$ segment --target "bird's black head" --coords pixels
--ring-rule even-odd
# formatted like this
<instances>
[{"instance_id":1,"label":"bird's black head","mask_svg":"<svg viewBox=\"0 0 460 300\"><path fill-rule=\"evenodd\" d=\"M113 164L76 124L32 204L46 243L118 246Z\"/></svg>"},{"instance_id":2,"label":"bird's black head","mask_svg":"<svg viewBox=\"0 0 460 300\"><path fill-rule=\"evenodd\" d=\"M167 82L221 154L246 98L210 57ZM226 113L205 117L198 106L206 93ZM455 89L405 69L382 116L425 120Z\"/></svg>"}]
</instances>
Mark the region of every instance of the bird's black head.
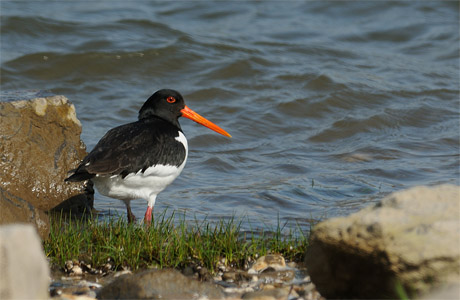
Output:
<instances>
[{"instance_id":1,"label":"bird's black head","mask_svg":"<svg viewBox=\"0 0 460 300\"><path fill-rule=\"evenodd\" d=\"M181 116L192 120L227 137L231 137L231 135L221 128L203 117L186 106L183 97L179 92L169 89L163 89L156 92L144 103L139 112L139 120L158 117L171 123L180 129L181 128L177 119Z\"/></svg>"},{"instance_id":2,"label":"bird's black head","mask_svg":"<svg viewBox=\"0 0 460 300\"><path fill-rule=\"evenodd\" d=\"M180 93L174 90L168 89L161 89L156 92L151 96L148 99L141 108L138 116L139 120L148 118L153 117L159 117L174 124L175 125L180 128L178 121L178 119L182 114L181 110L184 109L185 105L184 99Z\"/></svg>"}]
</instances>

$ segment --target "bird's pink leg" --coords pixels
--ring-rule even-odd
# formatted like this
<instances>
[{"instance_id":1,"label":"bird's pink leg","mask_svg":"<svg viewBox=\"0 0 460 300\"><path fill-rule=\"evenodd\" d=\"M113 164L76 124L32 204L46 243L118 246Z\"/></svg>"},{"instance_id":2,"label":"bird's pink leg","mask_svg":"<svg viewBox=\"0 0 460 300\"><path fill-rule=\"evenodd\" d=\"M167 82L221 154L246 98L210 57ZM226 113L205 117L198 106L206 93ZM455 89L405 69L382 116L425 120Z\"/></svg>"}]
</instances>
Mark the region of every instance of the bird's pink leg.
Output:
<instances>
[{"instance_id":1,"label":"bird's pink leg","mask_svg":"<svg viewBox=\"0 0 460 300\"><path fill-rule=\"evenodd\" d=\"M144 219L144 224L148 225L149 226L151 225L152 215L153 207L149 206L148 207L145 214Z\"/></svg>"},{"instance_id":2,"label":"bird's pink leg","mask_svg":"<svg viewBox=\"0 0 460 300\"><path fill-rule=\"evenodd\" d=\"M151 194L149 197L148 201L148 205L144 218L144 224L147 224L145 225L150 226L152 219L152 213L153 209L156 199L157 194Z\"/></svg>"}]
</instances>

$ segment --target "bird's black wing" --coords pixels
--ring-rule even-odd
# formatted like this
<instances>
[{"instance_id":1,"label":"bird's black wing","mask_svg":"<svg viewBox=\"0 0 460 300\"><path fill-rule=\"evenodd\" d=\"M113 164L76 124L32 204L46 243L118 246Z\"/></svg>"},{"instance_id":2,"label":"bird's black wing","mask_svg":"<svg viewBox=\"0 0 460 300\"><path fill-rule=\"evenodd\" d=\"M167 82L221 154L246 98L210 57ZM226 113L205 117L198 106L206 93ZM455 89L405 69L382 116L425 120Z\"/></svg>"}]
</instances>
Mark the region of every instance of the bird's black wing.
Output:
<instances>
[{"instance_id":1,"label":"bird's black wing","mask_svg":"<svg viewBox=\"0 0 460 300\"><path fill-rule=\"evenodd\" d=\"M135 173L140 170L145 171L148 167L160 164L177 166L181 165L185 158L185 146L175 138L179 135L180 129L170 123L158 118L144 119L117 127L110 130L104 135L92 151L86 156L78 167L74 172L66 181L80 181L92 178L97 174L106 175L121 175L124 177L131 173Z\"/></svg>"}]
</instances>

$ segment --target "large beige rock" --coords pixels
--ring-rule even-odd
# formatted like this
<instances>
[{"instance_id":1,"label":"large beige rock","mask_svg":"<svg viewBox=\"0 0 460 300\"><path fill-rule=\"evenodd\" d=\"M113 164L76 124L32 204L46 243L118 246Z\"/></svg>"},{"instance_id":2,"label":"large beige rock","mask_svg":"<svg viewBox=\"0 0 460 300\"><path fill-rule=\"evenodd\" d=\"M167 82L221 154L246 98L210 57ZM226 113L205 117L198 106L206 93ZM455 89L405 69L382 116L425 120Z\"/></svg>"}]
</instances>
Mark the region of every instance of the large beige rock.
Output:
<instances>
[{"instance_id":1,"label":"large beige rock","mask_svg":"<svg viewBox=\"0 0 460 300\"><path fill-rule=\"evenodd\" d=\"M369 207L347 217L329 219L316 225L312 233L310 245L306 255L306 263L313 282L321 294L327 298L389 298L396 297L395 290L398 281L408 293L424 293L439 285L456 283L460 282L460 187L451 185L444 185L435 187L417 187L391 194L376 205Z\"/></svg>"},{"instance_id":2,"label":"large beige rock","mask_svg":"<svg viewBox=\"0 0 460 300\"><path fill-rule=\"evenodd\" d=\"M50 277L48 264L42 248L41 241L36 232L33 226L24 224L17 224L13 225L6 225L0 226L0 299L49 299L48 289L50 282Z\"/></svg>"},{"instance_id":3,"label":"large beige rock","mask_svg":"<svg viewBox=\"0 0 460 300\"><path fill-rule=\"evenodd\" d=\"M440 287L435 289L428 294L423 296L421 299L424 300L432 300L436 299L449 300L456 300L460 299L460 282L458 282L458 283Z\"/></svg>"},{"instance_id":4,"label":"large beige rock","mask_svg":"<svg viewBox=\"0 0 460 300\"><path fill-rule=\"evenodd\" d=\"M65 201L80 203L81 210L92 208L92 195L86 193L84 184L64 182L68 170L75 168L86 153L84 144L80 141L81 126L76 116L74 106L63 96L43 96L33 91L27 92L1 93L0 114L0 224L29 219L31 214L12 207L20 208L10 200L20 201L22 207L29 205L28 211L32 212L36 210L47 211L54 208Z\"/></svg>"}]
</instances>

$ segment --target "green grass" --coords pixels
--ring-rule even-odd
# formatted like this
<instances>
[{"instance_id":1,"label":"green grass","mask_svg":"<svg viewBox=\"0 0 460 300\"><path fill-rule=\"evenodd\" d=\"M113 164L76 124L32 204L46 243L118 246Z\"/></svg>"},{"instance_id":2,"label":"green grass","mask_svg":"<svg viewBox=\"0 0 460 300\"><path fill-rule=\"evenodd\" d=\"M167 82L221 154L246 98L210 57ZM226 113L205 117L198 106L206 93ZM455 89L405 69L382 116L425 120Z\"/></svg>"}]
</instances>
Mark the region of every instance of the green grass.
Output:
<instances>
[{"instance_id":1,"label":"green grass","mask_svg":"<svg viewBox=\"0 0 460 300\"><path fill-rule=\"evenodd\" d=\"M190 222L185 220L185 216L177 216L173 213L169 218L165 212L155 218L152 226L148 227L141 224L127 224L122 218L111 218L102 221L88 218L77 220L60 216L52 218L50 238L44 242L45 253L53 265L63 268L67 260L81 260L95 268L103 267L109 260L115 269L128 268L133 270L151 267L170 268L181 268L192 265L198 265L208 268L211 272L215 272L219 262L225 261L228 266L242 268L248 261L269 253L278 253L291 261L301 261L307 246L307 237L299 228L286 234L283 226L279 224L275 230L261 230L249 233L240 231L242 221L233 219L223 220L213 223L206 220Z\"/></svg>"},{"instance_id":2,"label":"green grass","mask_svg":"<svg viewBox=\"0 0 460 300\"><path fill-rule=\"evenodd\" d=\"M408 295L408 294L402 284L401 281L397 280L395 284L395 291L398 298L398 299L405 300L409 300L410 298Z\"/></svg>"}]
</instances>

